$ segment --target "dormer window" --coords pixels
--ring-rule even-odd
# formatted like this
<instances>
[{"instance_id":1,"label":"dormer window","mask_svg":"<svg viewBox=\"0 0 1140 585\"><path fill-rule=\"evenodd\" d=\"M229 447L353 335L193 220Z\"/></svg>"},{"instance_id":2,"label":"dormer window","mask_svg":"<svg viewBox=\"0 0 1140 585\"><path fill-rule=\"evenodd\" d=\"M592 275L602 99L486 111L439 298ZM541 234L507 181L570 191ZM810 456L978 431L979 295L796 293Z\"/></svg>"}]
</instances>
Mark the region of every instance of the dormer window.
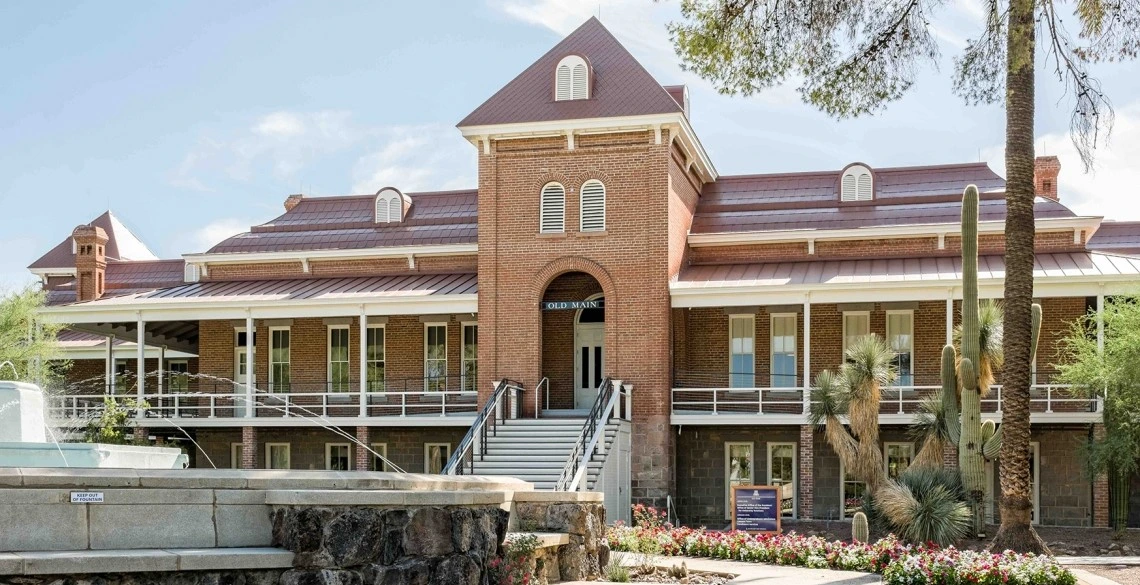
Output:
<instances>
[{"instance_id":1,"label":"dormer window","mask_svg":"<svg viewBox=\"0 0 1140 585\"><path fill-rule=\"evenodd\" d=\"M400 223L404 218L406 211L411 205L409 198L396 189L389 187L377 192L375 203L375 223Z\"/></svg>"},{"instance_id":2,"label":"dormer window","mask_svg":"<svg viewBox=\"0 0 1140 585\"><path fill-rule=\"evenodd\" d=\"M841 201L869 201L873 199L873 178L869 167L857 164L845 169L842 176L840 188Z\"/></svg>"},{"instance_id":3,"label":"dormer window","mask_svg":"<svg viewBox=\"0 0 1140 585\"><path fill-rule=\"evenodd\" d=\"M577 55L570 55L563 58L559 63L556 69L555 82L555 100L560 101L588 99L590 94L589 66L583 58Z\"/></svg>"}]
</instances>

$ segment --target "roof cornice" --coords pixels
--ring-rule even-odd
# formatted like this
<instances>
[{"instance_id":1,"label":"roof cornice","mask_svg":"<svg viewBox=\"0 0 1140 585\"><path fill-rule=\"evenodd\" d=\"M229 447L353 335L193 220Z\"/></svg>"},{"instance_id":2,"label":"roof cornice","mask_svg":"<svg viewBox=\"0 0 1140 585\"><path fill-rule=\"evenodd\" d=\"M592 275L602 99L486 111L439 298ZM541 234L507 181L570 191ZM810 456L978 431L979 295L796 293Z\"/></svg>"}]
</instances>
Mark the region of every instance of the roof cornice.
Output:
<instances>
[{"instance_id":1,"label":"roof cornice","mask_svg":"<svg viewBox=\"0 0 1140 585\"><path fill-rule=\"evenodd\" d=\"M914 237L940 237L962 234L960 223L937 223L930 224L896 225L841 229L805 229L753 232L731 232L688 234L689 247L705 247L773 243L907 238ZM1038 232L1074 231L1077 244L1080 232L1086 232L1085 241L1089 240L1099 227L1103 218L1094 216L1063 218L1044 218L1036 220L1035 224ZM978 234L991 234L1004 233L1005 225L1004 220L978 222Z\"/></svg>"},{"instance_id":2,"label":"roof cornice","mask_svg":"<svg viewBox=\"0 0 1140 585\"><path fill-rule=\"evenodd\" d=\"M338 249L326 250L267 252L202 253L182 255L186 263L198 265L221 264L250 264L280 262L305 262L317 260L340 260L386 258L398 258L422 256L467 255L477 254L478 244L446 244L438 245L375 247L356 249Z\"/></svg>"},{"instance_id":3,"label":"roof cornice","mask_svg":"<svg viewBox=\"0 0 1140 585\"><path fill-rule=\"evenodd\" d=\"M489 152L489 140L499 140L606 133L646 130L651 130L659 134L661 129L672 130L696 168L702 180L706 182L716 181L718 174L711 160L682 111L649 115L561 120L470 126L460 126L459 130L464 137L477 146L482 142L485 153Z\"/></svg>"}]
</instances>

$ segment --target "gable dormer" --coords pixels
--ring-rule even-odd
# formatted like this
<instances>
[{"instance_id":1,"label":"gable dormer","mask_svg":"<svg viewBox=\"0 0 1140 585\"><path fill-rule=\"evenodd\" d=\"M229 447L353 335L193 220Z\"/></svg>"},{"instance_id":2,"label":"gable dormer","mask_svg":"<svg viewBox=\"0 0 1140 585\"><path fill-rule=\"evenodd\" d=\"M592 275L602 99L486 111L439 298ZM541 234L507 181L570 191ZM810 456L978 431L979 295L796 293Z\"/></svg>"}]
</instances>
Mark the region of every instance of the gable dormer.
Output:
<instances>
[{"instance_id":1,"label":"gable dormer","mask_svg":"<svg viewBox=\"0 0 1140 585\"><path fill-rule=\"evenodd\" d=\"M559 62L555 71L555 80L554 95L556 101L585 100L590 98L591 78L591 69L586 59L579 55L574 54L563 57Z\"/></svg>"},{"instance_id":2,"label":"gable dormer","mask_svg":"<svg viewBox=\"0 0 1140 585\"><path fill-rule=\"evenodd\" d=\"M871 201L874 197L874 179L871 169L867 166L860 163L854 163L843 169L840 181L840 201L844 202L865 201Z\"/></svg>"},{"instance_id":3,"label":"gable dormer","mask_svg":"<svg viewBox=\"0 0 1140 585\"><path fill-rule=\"evenodd\" d=\"M389 223L402 223L412 203L410 198L394 187L385 187L377 192L374 202L374 220L376 224Z\"/></svg>"}]
</instances>

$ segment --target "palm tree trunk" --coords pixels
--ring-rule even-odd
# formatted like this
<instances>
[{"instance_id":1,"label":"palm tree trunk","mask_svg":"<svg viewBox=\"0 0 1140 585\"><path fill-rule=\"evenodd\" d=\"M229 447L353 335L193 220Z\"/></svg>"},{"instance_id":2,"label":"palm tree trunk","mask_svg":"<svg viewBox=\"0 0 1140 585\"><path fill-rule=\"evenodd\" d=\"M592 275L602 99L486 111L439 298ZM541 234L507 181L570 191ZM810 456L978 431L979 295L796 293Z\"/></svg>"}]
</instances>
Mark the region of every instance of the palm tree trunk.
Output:
<instances>
[{"instance_id":1,"label":"palm tree trunk","mask_svg":"<svg viewBox=\"0 0 1140 585\"><path fill-rule=\"evenodd\" d=\"M1034 0L1011 0L1009 7L1009 23L1007 53L1007 93L1005 261L1005 291L1002 388L1003 441L1000 453L1000 502L1001 524L990 550L1043 553L1049 550L1034 530L1031 523L1031 502L1029 396L1031 371L1033 274L1035 229L1033 210L1035 192L1034 175L1034 75L1035 39Z\"/></svg>"}]
</instances>

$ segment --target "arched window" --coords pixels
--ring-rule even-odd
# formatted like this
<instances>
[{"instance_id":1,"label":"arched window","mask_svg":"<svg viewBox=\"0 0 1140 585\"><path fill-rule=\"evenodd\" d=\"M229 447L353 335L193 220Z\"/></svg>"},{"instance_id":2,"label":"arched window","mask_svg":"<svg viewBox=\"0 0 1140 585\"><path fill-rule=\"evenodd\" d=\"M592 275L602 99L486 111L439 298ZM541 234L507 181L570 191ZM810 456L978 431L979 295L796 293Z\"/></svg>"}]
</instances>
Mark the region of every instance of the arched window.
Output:
<instances>
[{"instance_id":1,"label":"arched window","mask_svg":"<svg viewBox=\"0 0 1140 585\"><path fill-rule=\"evenodd\" d=\"M873 199L873 178L870 169L861 165L854 165L847 168L844 172L841 182L841 201L869 201Z\"/></svg>"},{"instance_id":2,"label":"arched window","mask_svg":"<svg viewBox=\"0 0 1140 585\"><path fill-rule=\"evenodd\" d=\"M606 193L604 185L599 180L589 180L582 185L580 191L580 208L581 212L580 225L581 231L605 231L606 212L605 207Z\"/></svg>"},{"instance_id":3,"label":"arched window","mask_svg":"<svg viewBox=\"0 0 1140 585\"><path fill-rule=\"evenodd\" d=\"M375 223L398 223L402 221L404 214L404 196L397 190L393 188L384 188L377 192L375 203Z\"/></svg>"},{"instance_id":4,"label":"arched window","mask_svg":"<svg viewBox=\"0 0 1140 585\"><path fill-rule=\"evenodd\" d=\"M589 66L582 57L575 55L570 55L563 58L559 63L556 69L555 82L555 97L556 101L588 99L590 94Z\"/></svg>"},{"instance_id":5,"label":"arched window","mask_svg":"<svg viewBox=\"0 0 1140 585\"><path fill-rule=\"evenodd\" d=\"M565 231L565 189L560 183L548 183L542 188L540 206L540 233L559 233Z\"/></svg>"}]
</instances>

